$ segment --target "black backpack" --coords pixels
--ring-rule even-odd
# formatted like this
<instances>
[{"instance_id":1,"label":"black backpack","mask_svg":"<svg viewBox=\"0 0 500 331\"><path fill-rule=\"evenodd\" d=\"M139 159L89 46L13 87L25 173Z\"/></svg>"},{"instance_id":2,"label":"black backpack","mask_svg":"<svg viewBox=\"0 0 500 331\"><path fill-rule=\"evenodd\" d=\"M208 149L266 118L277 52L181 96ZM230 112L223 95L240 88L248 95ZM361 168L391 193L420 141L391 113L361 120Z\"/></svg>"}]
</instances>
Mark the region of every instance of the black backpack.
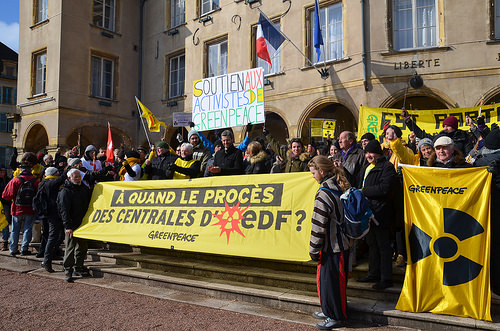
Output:
<instances>
[{"instance_id":1,"label":"black backpack","mask_svg":"<svg viewBox=\"0 0 500 331\"><path fill-rule=\"evenodd\" d=\"M39 186L36 194L33 199L32 207L35 212L38 216L47 216L48 212L48 200L49 198L48 193L44 181L42 181Z\"/></svg>"},{"instance_id":2,"label":"black backpack","mask_svg":"<svg viewBox=\"0 0 500 331\"><path fill-rule=\"evenodd\" d=\"M34 178L28 181L26 181L23 177L19 176L18 178L20 179L22 183L17 192L15 201L15 205L22 207L31 207L35 196L35 191L34 182L37 180Z\"/></svg>"}]
</instances>

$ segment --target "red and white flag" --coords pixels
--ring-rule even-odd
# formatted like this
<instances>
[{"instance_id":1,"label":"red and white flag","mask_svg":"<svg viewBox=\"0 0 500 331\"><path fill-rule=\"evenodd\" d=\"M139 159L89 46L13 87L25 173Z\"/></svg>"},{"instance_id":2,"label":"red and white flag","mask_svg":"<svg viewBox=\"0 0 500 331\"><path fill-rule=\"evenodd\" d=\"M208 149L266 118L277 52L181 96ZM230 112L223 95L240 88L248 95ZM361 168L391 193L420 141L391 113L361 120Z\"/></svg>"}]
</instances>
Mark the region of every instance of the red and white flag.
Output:
<instances>
[{"instance_id":1,"label":"red and white flag","mask_svg":"<svg viewBox=\"0 0 500 331\"><path fill-rule=\"evenodd\" d=\"M114 152L113 154L114 147L109 121L108 123L108 138L106 152L106 165L114 165Z\"/></svg>"}]
</instances>

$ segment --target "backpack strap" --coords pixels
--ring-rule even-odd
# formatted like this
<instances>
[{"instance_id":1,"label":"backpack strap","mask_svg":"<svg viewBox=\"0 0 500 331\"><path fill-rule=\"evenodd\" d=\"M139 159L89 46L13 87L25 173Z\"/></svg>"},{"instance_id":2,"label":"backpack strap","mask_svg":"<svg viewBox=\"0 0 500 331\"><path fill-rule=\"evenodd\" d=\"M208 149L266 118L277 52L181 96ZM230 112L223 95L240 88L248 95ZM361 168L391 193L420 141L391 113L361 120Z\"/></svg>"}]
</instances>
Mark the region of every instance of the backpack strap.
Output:
<instances>
[{"instance_id":1,"label":"backpack strap","mask_svg":"<svg viewBox=\"0 0 500 331\"><path fill-rule=\"evenodd\" d=\"M337 238L339 247L341 251L344 251L343 242L341 235L341 228L337 223ZM333 202L335 206L335 211L337 219L338 221L341 217L339 210L339 206L336 200L332 199ZM334 194L340 198L341 194L340 192L329 188L324 187L320 187L320 191L322 189L326 191L328 191Z\"/></svg>"}]
</instances>

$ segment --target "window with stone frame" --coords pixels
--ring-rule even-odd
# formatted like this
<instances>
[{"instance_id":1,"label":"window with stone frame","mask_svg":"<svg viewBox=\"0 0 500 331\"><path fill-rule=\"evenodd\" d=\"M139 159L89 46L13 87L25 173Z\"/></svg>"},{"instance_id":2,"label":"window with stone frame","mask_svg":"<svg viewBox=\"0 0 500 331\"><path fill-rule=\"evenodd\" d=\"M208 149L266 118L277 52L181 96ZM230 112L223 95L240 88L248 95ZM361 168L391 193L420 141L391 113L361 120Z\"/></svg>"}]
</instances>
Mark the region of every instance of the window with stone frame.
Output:
<instances>
[{"instance_id":1,"label":"window with stone frame","mask_svg":"<svg viewBox=\"0 0 500 331\"><path fill-rule=\"evenodd\" d=\"M438 0L392 0L392 12L390 12L392 20L392 45L394 50L401 50L437 47L439 38L438 15Z\"/></svg>"},{"instance_id":2,"label":"window with stone frame","mask_svg":"<svg viewBox=\"0 0 500 331\"><path fill-rule=\"evenodd\" d=\"M115 31L116 21L115 23L116 11L116 0L93 0L93 24L100 27L111 31Z\"/></svg>"},{"instance_id":3,"label":"window with stone frame","mask_svg":"<svg viewBox=\"0 0 500 331\"><path fill-rule=\"evenodd\" d=\"M91 82L90 86L91 92L91 96L100 98L109 99L114 99L114 87L115 65L115 61L114 59L96 55L91 55Z\"/></svg>"}]
</instances>

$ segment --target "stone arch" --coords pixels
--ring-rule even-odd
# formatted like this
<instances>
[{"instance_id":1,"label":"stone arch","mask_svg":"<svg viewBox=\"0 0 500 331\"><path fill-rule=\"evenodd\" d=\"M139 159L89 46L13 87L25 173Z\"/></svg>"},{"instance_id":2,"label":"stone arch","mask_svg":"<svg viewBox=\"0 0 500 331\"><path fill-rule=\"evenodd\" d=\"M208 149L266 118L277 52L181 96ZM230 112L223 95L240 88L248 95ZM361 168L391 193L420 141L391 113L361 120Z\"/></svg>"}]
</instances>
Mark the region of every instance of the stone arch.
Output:
<instances>
[{"instance_id":1,"label":"stone arch","mask_svg":"<svg viewBox=\"0 0 500 331\"><path fill-rule=\"evenodd\" d=\"M407 89L402 89L391 95L382 102L379 107L386 108L401 109L405 103L405 109L410 109L410 104L413 109L431 110L434 109L456 108L458 105L449 97L441 91L425 87L418 89L411 88ZM404 99L406 94L406 100Z\"/></svg>"},{"instance_id":2,"label":"stone arch","mask_svg":"<svg viewBox=\"0 0 500 331\"><path fill-rule=\"evenodd\" d=\"M354 105L351 105L345 100L330 96L325 96L314 101L306 108L299 119L297 131L302 139L304 143L310 140L310 124L309 120L312 118L318 118L331 119L336 121L335 130L335 135L337 138L341 131L348 131L357 132L357 124L359 117L359 113ZM316 140L322 140L318 137L312 137Z\"/></svg>"},{"instance_id":3,"label":"stone arch","mask_svg":"<svg viewBox=\"0 0 500 331\"><path fill-rule=\"evenodd\" d=\"M85 147L91 144L98 148L107 146L108 130L105 124L97 122L90 122L82 126L74 127L66 137L65 142L67 148L70 148L78 144L78 136L80 133L80 146L83 153ZM113 141L115 148L122 148L126 150L136 147L132 143L131 139L122 129L111 126L111 130Z\"/></svg>"},{"instance_id":4,"label":"stone arch","mask_svg":"<svg viewBox=\"0 0 500 331\"><path fill-rule=\"evenodd\" d=\"M482 96L483 100L483 105L488 105L492 103L499 103L500 101L500 85L494 87L489 90ZM479 106L481 101L481 97L476 101L475 106Z\"/></svg>"},{"instance_id":5,"label":"stone arch","mask_svg":"<svg viewBox=\"0 0 500 331\"><path fill-rule=\"evenodd\" d=\"M263 137L263 128L265 124L266 128L272 135L280 144L286 144L289 137L290 137L289 130L289 126L287 122L279 109L272 107L266 107L265 112L265 123L257 124L253 125L250 135L251 139L253 140L258 137ZM246 134L246 127L242 132L241 140L243 140Z\"/></svg>"},{"instance_id":6,"label":"stone arch","mask_svg":"<svg viewBox=\"0 0 500 331\"><path fill-rule=\"evenodd\" d=\"M49 144L48 130L44 122L40 121L41 120L36 120L30 124L25 132L25 136L23 140L23 148L25 152L30 152L37 153L42 150L46 149Z\"/></svg>"}]
</instances>

